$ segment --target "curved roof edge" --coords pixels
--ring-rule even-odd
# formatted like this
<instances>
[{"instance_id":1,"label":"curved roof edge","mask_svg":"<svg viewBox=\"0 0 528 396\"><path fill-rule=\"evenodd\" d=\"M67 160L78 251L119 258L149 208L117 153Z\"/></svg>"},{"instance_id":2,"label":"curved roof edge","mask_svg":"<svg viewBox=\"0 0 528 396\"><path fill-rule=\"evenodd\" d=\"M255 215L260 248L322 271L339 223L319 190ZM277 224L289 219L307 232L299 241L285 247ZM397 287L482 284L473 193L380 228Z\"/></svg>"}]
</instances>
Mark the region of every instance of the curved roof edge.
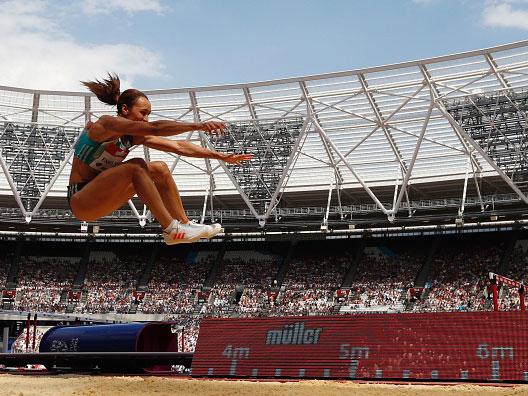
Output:
<instances>
[{"instance_id":1,"label":"curved roof edge","mask_svg":"<svg viewBox=\"0 0 528 396\"><path fill-rule=\"evenodd\" d=\"M498 52L528 46L528 40L525 40L516 42L477 50L473 50L452 54L417 60L351 70L285 78L270 80L253 82L230 84L190 87L147 90L142 90L147 94L162 94L194 91L199 92L221 90L237 89L243 87L255 87L289 83L303 81L333 78L384 71L440 62L442 62L481 55L492 52ZM94 96L92 93L83 91L65 91L43 90L13 87L0 85L0 90L7 90L25 93L37 93L47 95L80 96Z\"/></svg>"}]
</instances>

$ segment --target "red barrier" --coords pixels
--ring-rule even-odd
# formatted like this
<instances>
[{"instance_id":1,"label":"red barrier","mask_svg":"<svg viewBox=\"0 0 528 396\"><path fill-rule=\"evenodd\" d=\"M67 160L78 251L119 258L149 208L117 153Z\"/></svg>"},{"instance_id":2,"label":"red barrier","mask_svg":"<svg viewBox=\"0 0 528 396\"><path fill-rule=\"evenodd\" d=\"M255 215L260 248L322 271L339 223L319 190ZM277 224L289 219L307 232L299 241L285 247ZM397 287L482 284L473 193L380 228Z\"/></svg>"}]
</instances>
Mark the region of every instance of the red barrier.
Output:
<instances>
[{"instance_id":1,"label":"red barrier","mask_svg":"<svg viewBox=\"0 0 528 396\"><path fill-rule=\"evenodd\" d=\"M375 314L315 317L292 317L253 319L206 319L202 322L192 366L192 376L200 376L348 378L424 379L459 380L505 380L528 381L528 315L520 312L445 312L441 313Z\"/></svg>"}]
</instances>

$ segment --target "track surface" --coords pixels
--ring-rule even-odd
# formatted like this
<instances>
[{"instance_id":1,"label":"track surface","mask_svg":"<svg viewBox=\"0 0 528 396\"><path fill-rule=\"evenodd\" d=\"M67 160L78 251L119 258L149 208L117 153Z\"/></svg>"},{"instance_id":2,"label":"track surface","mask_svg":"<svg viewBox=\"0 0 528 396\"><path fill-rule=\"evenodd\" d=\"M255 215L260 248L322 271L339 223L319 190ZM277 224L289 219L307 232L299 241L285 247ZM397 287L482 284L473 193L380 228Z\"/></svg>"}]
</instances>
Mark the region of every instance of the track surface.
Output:
<instances>
[{"instance_id":1,"label":"track surface","mask_svg":"<svg viewBox=\"0 0 528 396\"><path fill-rule=\"evenodd\" d=\"M160 395L190 395L194 396L231 395L277 395L300 396L325 395L338 396L347 395L390 396L426 395L430 396L451 395L476 395L480 396L528 395L528 385L494 386L464 385L409 385L369 384L350 382L322 381L276 382L264 382L209 380L197 380L166 377L132 376L126 377L65 375L57 376L34 376L5 374L0 376L1 395L40 395L44 396L67 395L143 395L147 394Z\"/></svg>"}]
</instances>

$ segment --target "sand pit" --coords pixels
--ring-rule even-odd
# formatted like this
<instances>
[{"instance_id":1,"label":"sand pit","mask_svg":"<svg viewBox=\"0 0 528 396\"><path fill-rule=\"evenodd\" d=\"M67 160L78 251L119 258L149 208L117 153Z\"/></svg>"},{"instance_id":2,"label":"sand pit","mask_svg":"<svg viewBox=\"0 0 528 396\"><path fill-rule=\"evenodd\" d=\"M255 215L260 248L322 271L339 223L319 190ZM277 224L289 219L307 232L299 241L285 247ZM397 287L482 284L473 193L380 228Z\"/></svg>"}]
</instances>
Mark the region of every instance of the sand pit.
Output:
<instances>
[{"instance_id":1,"label":"sand pit","mask_svg":"<svg viewBox=\"0 0 528 396\"><path fill-rule=\"evenodd\" d=\"M306 396L319 395L366 395L370 396L393 395L426 395L430 396L443 395L471 395L476 394L480 396L495 395L528 395L528 385L520 385L501 387L470 385L398 385L362 384L351 382L312 381L290 382L285 383L269 382L228 381L181 379L166 377L129 377L79 376L30 376L10 375L6 374L0 377L0 394L5 395L40 395L44 396L69 395L121 395L125 396L150 394L155 395L191 395L195 396L230 395L255 395L259 396L270 395Z\"/></svg>"}]
</instances>

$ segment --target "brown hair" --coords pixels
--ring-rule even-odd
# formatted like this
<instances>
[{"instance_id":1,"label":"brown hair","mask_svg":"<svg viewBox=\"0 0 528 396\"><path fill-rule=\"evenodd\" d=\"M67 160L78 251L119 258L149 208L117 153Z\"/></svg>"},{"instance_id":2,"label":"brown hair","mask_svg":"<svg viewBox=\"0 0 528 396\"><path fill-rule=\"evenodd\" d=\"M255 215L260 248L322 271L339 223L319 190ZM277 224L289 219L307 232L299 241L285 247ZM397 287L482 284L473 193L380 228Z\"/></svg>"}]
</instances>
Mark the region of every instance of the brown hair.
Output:
<instances>
[{"instance_id":1,"label":"brown hair","mask_svg":"<svg viewBox=\"0 0 528 396\"><path fill-rule=\"evenodd\" d=\"M120 92L120 80L117 74L113 74L108 73L108 78L101 81L97 80L93 81L81 81L82 84L88 88L91 92L95 94L100 101L110 105L117 105L117 113L121 114L123 105L126 104L128 108L132 107L139 97L149 98L144 93L136 89L128 89L121 93Z\"/></svg>"}]
</instances>

